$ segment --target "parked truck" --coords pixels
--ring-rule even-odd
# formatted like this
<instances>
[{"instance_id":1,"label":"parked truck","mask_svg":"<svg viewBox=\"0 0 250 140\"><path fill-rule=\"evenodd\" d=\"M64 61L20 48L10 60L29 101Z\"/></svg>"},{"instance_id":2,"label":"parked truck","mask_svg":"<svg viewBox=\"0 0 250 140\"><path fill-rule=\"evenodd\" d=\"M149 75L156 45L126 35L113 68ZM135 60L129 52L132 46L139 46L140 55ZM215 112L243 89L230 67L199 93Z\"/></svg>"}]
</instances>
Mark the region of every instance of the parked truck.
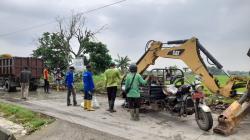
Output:
<instances>
[{"instance_id":1,"label":"parked truck","mask_svg":"<svg viewBox=\"0 0 250 140\"><path fill-rule=\"evenodd\" d=\"M20 87L20 75L22 70L26 67L31 71L32 75L32 77L30 81L30 89L31 91L35 91L38 87L41 76L42 76L44 64L42 59L29 57L14 57L6 58L2 57L4 58L0 58L0 86L4 88L5 90L9 92L17 90L16 89L16 87Z\"/></svg>"}]
</instances>

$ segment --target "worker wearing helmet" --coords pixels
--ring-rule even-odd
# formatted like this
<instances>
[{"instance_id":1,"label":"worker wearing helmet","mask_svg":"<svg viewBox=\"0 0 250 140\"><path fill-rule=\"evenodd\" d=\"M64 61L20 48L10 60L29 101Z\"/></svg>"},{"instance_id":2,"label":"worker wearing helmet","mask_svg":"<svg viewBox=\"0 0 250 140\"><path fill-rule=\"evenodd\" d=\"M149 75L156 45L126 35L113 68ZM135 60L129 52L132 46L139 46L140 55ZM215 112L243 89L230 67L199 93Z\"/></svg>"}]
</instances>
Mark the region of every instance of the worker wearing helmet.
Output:
<instances>
[{"instance_id":1,"label":"worker wearing helmet","mask_svg":"<svg viewBox=\"0 0 250 140\"><path fill-rule=\"evenodd\" d=\"M137 65L134 63L132 63L129 67L130 72L131 73L127 74L125 84L125 89L127 93L127 98L129 106L131 116L131 120L138 121L139 121L139 114L140 100L140 96L139 87L140 85L144 85L146 84L149 77L148 77L144 80L141 75L137 73Z\"/></svg>"},{"instance_id":2,"label":"worker wearing helmet","mask_svg":"<svg viewBox=\"0 0 250 140\"><path fill-rule=\"evenodd\" d=\"M65 82L68 90L67 95L67 106L73 105L69 102L71 102L70 100L71 92L73 96L73 103L75 107L77 105L76 96L75 90L74 87L74 69L76 69L72 66L70 66L68 72L66 74Z\"/></svg>"},{"instance_id":3,"label":"worker wearing helmet","mask_svg":"<svg viewBox=\"0 0 250 140\"><path fill-rule=\"evenodd\" d=\"M91 67L92 66L88 65L86 67L87 70L84 72L83 73L83 79L82 77L84 88L84 109L88 111L94 111L94 109L92 107L92 99L93 93L95 88L93 80L93 75L91 71Z\"/></svg>"},{"instance_id":4,"label":"worker wearing helmet","mask_svg":"<svg viewBox=\"0 0 250 140\"><path fill-rule=\"evenodd\" d=\"M117 86L118 86L121 79L120 73L118 69L116 69L115 65L116 64L112 62L109 69L108 69L104 72L105 84L107 91L108 97L109 109L106 110L111 112L112 113L117 111L114 108L115 101L117 90Z\"/></svg>"}]
</instances>

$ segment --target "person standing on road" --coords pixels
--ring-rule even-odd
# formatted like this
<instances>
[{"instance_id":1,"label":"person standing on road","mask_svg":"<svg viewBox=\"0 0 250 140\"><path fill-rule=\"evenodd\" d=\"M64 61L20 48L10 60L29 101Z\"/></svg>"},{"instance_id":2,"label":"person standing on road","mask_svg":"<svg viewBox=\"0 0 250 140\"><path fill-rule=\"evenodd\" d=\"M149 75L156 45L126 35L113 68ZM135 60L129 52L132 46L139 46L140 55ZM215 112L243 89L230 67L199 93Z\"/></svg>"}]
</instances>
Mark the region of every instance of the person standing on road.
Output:
<instances>
[{"instance_id":1,"label":"person standing on road","mask_svg":"<svg viewBox=\"0 0 250 140\"><path fill-rule=\"evenodd\" d=\"M55 76L56 77L56 81L57 87L56 85L57 91L58 93L59 91L62 77L62 74L60 68L57 68Z\"/></svg>"},{"instance_id":2,"label":"person standing on road","mask_svg":"<svg viewBox=\"0 0 250 140\"><path fill-rule=\"evenodd\" d=\"M93 80L93 75L91 71L91 67L92 66L88 65L86 67L87 70L84 72L83 73L83 77L82 77L84 88L84 109L88 111L94 111L94 109L92 107L92 98L94 91L95 88Z\"/></svg>"},{"instance_id":3,"label":"person standing on road","mask_svg":"<svg viewBox=\"0 0 250 140\"><path fill-rule=\"evenodd\" d=\"M43 71L44 83L44 91L45 93L49 93L49 72L48 67L45 67Z\"/></svg>"},{"instance_id":4,"label":"person standing on road","mask_svg":"<svg viewBox=\"0 0 250 140\"><path fill-rule=\"evenodd\" d=\"M67 106L68 106L72 105L70 100L71 92L73 96L73 105L75 106L77 105L76 96L74 84L74 72L75 68L72 66L70 66L68 72L67 71L65 81L67 88Z\"/></svg>"},{"instance_id":5,"label":"person standing on road","mask_svg":"<svg viewBox=\"0 0 250 140\"><path fill-rule=\"evenodd\" d=\"M21 97L22 96L21 98L26 100L28 98L29 86L30 81L31 77L31 72L27 69L29 68L25 67L24 70L21 71L20 79L21 89L21 95L22 93Z\"/></svg>"},{"instance_id":6,"label":"person standing on road","mask_svg":"<svg viewBox=\"0 0 250 140\"><path fill-rule=\"evenodd\" d=\"M133 63L129 66L130 73L128 75L127 73L125 84L125 91L127 91L127 96L128 104L131 116L131 120L138 121L139 121L139 116L140 100L140 96L139 87L140 85L144 85L146 84L149 77L148 77L144 80L140 74L137 74L137 65Z\"/></svg>"},{"instance_id":7,"label":"person standing on road","mask_svg":"<svg viewBox=\"0 0 250 140\"><path fill-rule=\"evenodd\" d=\"M115 100L117 91L117 87L121 79L120 73L118 69L115 68L115 63L112 62L109 69L107 69L104 73L105 82L105 86L107 91L108 97L109 109L106 110L111 112L112 113L117 111L114 108Z\"/></svg>"}]
</instances>

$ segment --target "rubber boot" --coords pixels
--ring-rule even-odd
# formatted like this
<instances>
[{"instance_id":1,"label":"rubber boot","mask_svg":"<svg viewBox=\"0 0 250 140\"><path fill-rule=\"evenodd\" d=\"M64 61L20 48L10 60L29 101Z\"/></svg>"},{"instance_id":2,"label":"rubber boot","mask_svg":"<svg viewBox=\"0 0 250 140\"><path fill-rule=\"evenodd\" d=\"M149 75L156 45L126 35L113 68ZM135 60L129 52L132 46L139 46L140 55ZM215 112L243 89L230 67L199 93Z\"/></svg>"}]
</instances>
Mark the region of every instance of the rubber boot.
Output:
<instances>
[{"instance_id":1,"label":"rubber boot","mask_svg":"<svg viewBox=\"0 0 250 140\"><path fill-rule=\"evenodd\" d=\"M109 107L106 111L110 111L111 109L111 101L108 101Z\"/></svg>"},{"instance_id":2,"label":"rubber boot","mask_svg":"<svg viewBox=\"0 0 250 140\"><path fill-rule=\"evenodd\" d=\"M91 100L87 100L87 111L94 111L96 110L92 108L92 101Z\"/></svg>"},{"instance_id":3,"label":"rubber boot","mask_svg":"<svg viewBox=\"0 0 250 140\"><path fill-rule=\"evenodd\" d=\"M130 109L130 112L131 118L129 119L134 121L135 119L135 109Z\"/></svg>"},{"instance_id":4,"label":"rubber boot","mask_svg":"<svg viewBox=\"0 0 250 140\"><path fill-rule=\"evenodd\" d=\"M110 107L110 112L112 113L117 111L114 109L114 101L112 99Z\"/></svg>"},{"instance_id":5,"label":"rubber boot","mask_svg":"<svg viewBox=\"0 0 250 140\"><path fill-rule=\"evenodd\" d=\"M84 100L84 110L87 110L87 100Z\"/></svg>"},{"instance_id":6,"label":"rubber boot","mask_svg":"<svg viewBox=\"0 0 250 140\"><path fill-rule=\"evenodd\" d=\"M136 108L135 111L135 121L139 121L140 120L139 115L139 108Z\"/></svg>"},{"instance_id":7,"label":"rubber boot","mask_svg":"<svg viewBox=\"0 0 250 140\"><path fill-rule=\"evenodd\" d=\"M70 100L68 96L67 102L67 106L71 106L72 104L71 105Z\"/></svg>"}]
</instances>

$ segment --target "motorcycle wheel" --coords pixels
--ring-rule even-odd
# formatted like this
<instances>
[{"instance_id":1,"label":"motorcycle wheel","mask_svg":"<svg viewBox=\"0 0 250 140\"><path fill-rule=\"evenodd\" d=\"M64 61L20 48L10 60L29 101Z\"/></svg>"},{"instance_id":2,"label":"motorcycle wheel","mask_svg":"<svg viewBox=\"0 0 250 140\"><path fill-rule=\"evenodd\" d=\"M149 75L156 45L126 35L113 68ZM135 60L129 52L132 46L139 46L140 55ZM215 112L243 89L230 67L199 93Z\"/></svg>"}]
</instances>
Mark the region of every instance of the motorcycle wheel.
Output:
<instances>
[{"instance_id":1,"label":"motorcycle wheel","mask_svg":"<svg viewBox=\"0 0 250 140\"><path fill-rule=\"evenodd\" d=\"M213 120L211 112L205 112L200 108L199 107L198 111L199 115L195 115L200 117L199 118L197 117L195 118L198 125L201 130L207 131L211 129L213 125Z\"/></svg>"}]
</instances>

